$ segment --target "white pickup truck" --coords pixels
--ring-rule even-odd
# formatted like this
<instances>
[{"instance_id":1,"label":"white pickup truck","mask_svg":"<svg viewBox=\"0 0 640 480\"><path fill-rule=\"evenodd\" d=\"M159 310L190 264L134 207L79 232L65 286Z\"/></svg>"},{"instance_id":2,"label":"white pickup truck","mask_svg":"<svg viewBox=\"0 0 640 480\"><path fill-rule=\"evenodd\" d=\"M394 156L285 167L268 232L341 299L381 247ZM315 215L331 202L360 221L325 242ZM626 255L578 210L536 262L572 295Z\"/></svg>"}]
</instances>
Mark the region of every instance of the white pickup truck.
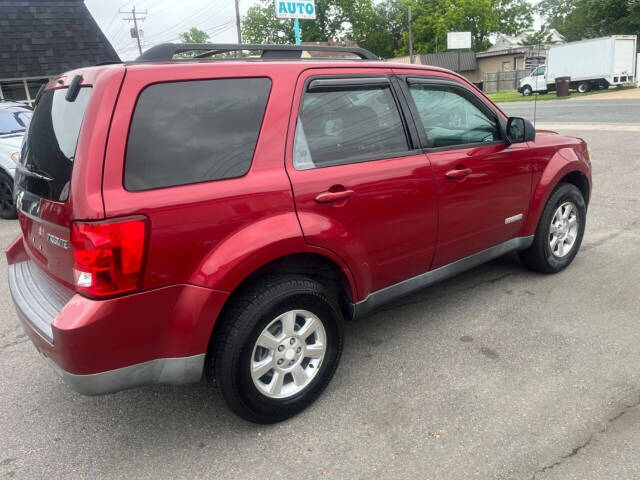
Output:
<instances>
[{"instance_id":1,"label":"white pickup truck","mask_svg":"<svg viewBox=\"0 0 640 480\"><path fill-rule=\"evenodd\" d=\"M583 93L593 89L603 89L613 85L621 85L625 83L634 81L636 75L636 51L637 37L633 35L617 35L613 36L584 40L553 46L549 50L546 65L540 66L533 71L531 75L520 80L519 92L526 96L536 92L544 93L555 90L555 79L559 77L571 77L570 87Z\"/></svg>"}]
</instances>

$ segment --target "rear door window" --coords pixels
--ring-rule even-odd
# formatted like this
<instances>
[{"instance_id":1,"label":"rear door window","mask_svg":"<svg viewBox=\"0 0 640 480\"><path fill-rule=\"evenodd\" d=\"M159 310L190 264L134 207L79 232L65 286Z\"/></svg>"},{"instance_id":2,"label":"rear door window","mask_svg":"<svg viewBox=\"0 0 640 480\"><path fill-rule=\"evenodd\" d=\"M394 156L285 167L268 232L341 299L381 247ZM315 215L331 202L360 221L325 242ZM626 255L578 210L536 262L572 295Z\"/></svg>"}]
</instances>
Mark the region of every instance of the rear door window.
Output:
<instances>
[{"instance_id":1,"label":"rear door window","mask_svg":"<svg viewBox=\"0 0 640 480\"><path fill-rule=\"evenodd\" d=\"M50 90L44 93L34 112L23 142L21 160L16 177L18 187L43 198L55 201L67 201L74 159L81 127L92 89L88 87L81 87L74 101L66 100L67 89Z\"/></svg>"},{"instance_id":2,"label":"rear door window","mask_svg":"<svg viewBox=\"0 0 640 480\"><path fill-rule=\"evenodd\" d=\"M311 89L305 93L299 116L296 132L293 163L296 170L303 170L393 157L405 154L409 149L401 117L389 83L381 82L375 84L364 84L338 85L325 89Z\"/></svg>"},{"instance_id":3,"label":"rear door window","mask_svg":"<svg viewBox=\"0 0 640 480\"><path fill-rule=\"evenodd\" d=\"M266 107L272 81L265 78L237 78L233 79L203 80L155 84L148 87L141 93L136 106L131 125L126 155L124 185L128 191L139 191L240 177L249 171Z\"/></svg>"}]
</instances>

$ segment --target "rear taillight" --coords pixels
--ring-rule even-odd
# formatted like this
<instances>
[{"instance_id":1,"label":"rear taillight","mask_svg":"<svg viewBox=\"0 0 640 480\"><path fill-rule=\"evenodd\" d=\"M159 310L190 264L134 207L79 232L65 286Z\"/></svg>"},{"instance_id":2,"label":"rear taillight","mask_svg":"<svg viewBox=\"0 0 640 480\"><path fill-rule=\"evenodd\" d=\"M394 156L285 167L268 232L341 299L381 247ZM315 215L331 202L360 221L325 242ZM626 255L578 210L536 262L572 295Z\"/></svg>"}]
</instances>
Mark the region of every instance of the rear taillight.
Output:
<instances>
[{"instance_id":1,"label":"rear taillight","mask_svg":"<svg viewBox=\"0 0 640 480\"><path fill-rule=\"evenodd\" d=\"M71 241L74 257L74 278L77 292L92 297L103 298L139 290L141 286L146 249L147 221L139 217L113 221L92 223L73 222L71 233Z\"/></svg>"}]
</instances>

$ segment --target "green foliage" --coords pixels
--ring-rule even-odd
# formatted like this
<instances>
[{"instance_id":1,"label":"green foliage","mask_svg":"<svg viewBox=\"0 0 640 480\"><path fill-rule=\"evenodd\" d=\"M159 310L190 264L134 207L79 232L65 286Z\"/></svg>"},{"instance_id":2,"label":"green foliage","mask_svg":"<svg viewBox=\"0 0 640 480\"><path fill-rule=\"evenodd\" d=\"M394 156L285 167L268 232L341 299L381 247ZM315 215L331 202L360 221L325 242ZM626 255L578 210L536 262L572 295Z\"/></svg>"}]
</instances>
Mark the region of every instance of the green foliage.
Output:
<instances>
[{"instance_id":1,"label":"green foliage","mask_svg":"<svg viewBox=\"0 0 640 480\"><path fill-rule=\"evenodd\" d=\"M262 0L261 4L257 4L250 7L242 22L242 35L243 39L246 43L267 44L291 44L295 43L295 34L292 20L280 20L275 18L274 3L273 1ZM282 37L278 36L281 32Z\"/></svg>"},{"instance_id":2,"label":"green foliage","mask_svg":"<svg viewBox=\"0 0 640 480\"><path fill-rule=\"evenodd\" d=\"M487 50L491 44L489 39L494 33L514 34L531 26L533 19L533 10L529 3L525 0L435 0L428 2L421 0L400 0L401 9L406 12L410 4L412 8L414 21L414 35L415 51L422 53L441 51L446 51L446 41L447 33L451 31L470 31L472 35L472 50L477 51ZM406 34L404 40L405 46L408 41Z\"/></svg>"},{"instance_id":3,"label":"green foliage","mask_svg":"<svg viewBox=\"0 0 640 480\"><path fill-rule=\"evenodd\" d=\"M179 37L182 43L207 43L210 37L205 31L200 30L196 27L192 27L188 32L179 33Z\"/></svg>"},{"instance_id":4,"label":"green foliage","mask_svg":"<svg viewBox=\"0 0 640 480\"><path fill-rule=\"evenodd\" d=\"M528 46L532 46L557 43L553 39L553 34L550 32L544 30L540 30L526 36L522 41L522 45Z\"/></svg>"},{"instance_id":5,"label":"green foliage","mask_svg":"<svg viewBox=\"0 0 640 480\"><path fill-rule=\"evenodd\" d=\"M555 28L570 41L619 34L627 34L640 35L640 0L543 0L538 6L539 13L548 22L551 27Z\"/></svg>"},{"instance_id":6,"label":"green foliage","mask_svg":"<svg viewBox=\"0 0 640 480\"><path fill-rule=\"evenodd\" d=\"M407 28L407 20L400 8L398 0L386 0L363 8L358 12L350 12L349 20L351 28L348 38L357 42L359 46L366 48L382 58L388 58L396 56L396 52L401 49L404 34ZM402 51L399 55L405 55Z\"/></svg>"},{"instance_id":7,"label":"green foliage","mask_svg":"<svg viewBox=\"0 0 640 480\"><path fill-rule=\"evenodd\" d=\"M408 5L412 7L413 17L415 53L425 53L437 51L446 51L446 36L448 31L472 31L473 50L484 50L490 46L489 37L496 33L514 34L527 28L532 24L532 8L527 0L413 0L316 0L317 20L301 20L302 38L303 42L349 39L385 58L408 54ZM243 20L243 38L252 43L295 43L293 21L275 19L273 0L261 0L260 4L252 6Z\"/></svg>"},{"instance_id":8,"label":"green foliage","mask_svg":"<svg viewBox=\"0 0 640 480\"><path fill-rule=\"evenodd\" d=\"M274 44L295 43L294 21L288 19L282 20L275 18L274 4L273 0L261 0L259 4L250 7L242 23L243 37L249 43L270 43ZM306 42L319 41L325 41L329 38L340 39L344 37L343 23L346 17L343 7L344 3L349 11L353 11L361 3L371 3L367 0L358 0L351 2L344 0L315 0L317 20L301 20L302 40Z\"/></svg>"}]
</instances>

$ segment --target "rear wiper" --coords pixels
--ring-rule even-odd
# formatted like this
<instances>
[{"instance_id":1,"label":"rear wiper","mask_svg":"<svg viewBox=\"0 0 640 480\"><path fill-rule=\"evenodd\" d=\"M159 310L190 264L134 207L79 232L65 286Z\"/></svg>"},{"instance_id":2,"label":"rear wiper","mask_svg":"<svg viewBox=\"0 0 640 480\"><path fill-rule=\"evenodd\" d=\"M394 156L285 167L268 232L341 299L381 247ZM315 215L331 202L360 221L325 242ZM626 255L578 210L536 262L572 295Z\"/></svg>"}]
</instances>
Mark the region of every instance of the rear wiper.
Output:
<instances>
[{"instance_id":1,"label":"rear wiper","mask_svg":"<svg viewBox=\"0 0 640 480\"><path fill-rule=\"evenodd\" d=\"M54 179L50 177L33 171L27 168L20 164L18 164L16 168L19 172L27 176L33 177L42 180L50 182Z\"/></svg>"}]
</instances>

